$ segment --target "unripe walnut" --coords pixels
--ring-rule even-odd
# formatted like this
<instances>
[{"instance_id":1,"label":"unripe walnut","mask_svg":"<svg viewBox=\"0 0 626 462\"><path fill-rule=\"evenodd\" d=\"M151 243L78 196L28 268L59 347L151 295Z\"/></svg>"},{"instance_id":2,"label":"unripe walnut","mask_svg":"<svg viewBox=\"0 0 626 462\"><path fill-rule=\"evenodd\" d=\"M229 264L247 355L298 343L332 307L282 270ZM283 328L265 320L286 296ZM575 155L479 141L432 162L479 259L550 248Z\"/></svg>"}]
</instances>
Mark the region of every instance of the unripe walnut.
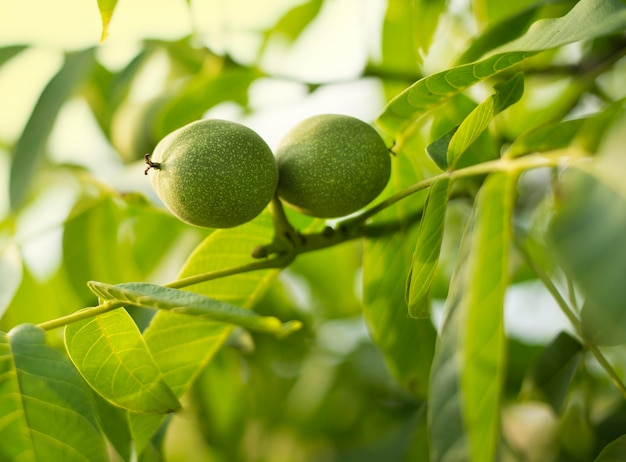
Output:
<instances>
[{"instance_id":1,"label":"unripe walnut","mask_svg":"<svg viewBox=\"0 0 626 462\"><path fill-rule=\"evenodd\" d=\"M294 127L279 144L276 155L279 172L278 195L286 204L303 213L320 218L328 218L345 216L360 209L372 201L385 187L389 179L391 167L390 151L380 136L372 126L356 118L343 115L325 114L309 118Z\"/></svg>"},{"instance_id":2,"label":"unripe walnut","mask_svg":"<svg viewBox=\"0 0 626 462\"><path fill-rule=\"evenodd\" d=\"M210 119L193 122L169 134L159 142L151 156L146 156L147 167L146 174L151 174L151 181L156 193L170 211L181 220L193 225L212 228L229 228L245 223L256 217L266 206L274 195L278 179L277 167L271 150L260 136L249 128L237 123L218 119Z\"/></svg>"}]
</instances>

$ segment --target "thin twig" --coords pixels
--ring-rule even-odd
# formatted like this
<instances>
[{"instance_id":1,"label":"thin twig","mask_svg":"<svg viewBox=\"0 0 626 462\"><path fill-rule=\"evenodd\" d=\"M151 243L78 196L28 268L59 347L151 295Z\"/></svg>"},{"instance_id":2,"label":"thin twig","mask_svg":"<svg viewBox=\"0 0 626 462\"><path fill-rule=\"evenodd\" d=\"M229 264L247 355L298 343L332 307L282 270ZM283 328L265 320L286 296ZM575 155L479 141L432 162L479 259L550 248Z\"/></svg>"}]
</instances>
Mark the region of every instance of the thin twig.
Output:
<instances>
[{"instance_id":1,"label":"thin twig","mask_svg":"<svg viewBox=\"0 0 626 462\"><path fill-rule=\"evenodd\" d=\"M584 347L588 349L594 356L598 362L611 378L614 384L626 399L626 386L615 370L597 346L585 336L582 326L575 311L569 305L551 279L536 263L525 247L519 240L515 240L515 244L529 266L542 282L546 288L550 293L562 311L572 324L583 343Z\"/></svg>"}]
</instances>

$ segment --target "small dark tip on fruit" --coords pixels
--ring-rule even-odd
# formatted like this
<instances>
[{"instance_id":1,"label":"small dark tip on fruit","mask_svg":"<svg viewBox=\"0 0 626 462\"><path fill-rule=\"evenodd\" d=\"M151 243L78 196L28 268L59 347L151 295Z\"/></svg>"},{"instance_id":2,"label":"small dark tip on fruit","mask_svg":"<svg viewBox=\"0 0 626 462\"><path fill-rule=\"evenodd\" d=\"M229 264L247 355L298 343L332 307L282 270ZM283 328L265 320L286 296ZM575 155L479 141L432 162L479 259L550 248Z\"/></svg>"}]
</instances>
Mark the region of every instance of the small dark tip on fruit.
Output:
<instances>
[{"instance_id":1,"label":"small dark tip on fruit","mask_svg":"<svg viewBox=\"0 0 626 462\"><path fill-rule=\"evenodd\" d=\"M334 236L335 232L334 228L330 227L331 226L326 226L322 232L322 236L326 238L329 238Z\"/></svg>"},{"instance_id":2,"label":"small dark tip on fruit","mask_svg":"<svg viewBox=\"0 0 626 462\"><path fill-rule=\"evenodd\" d=\"M148 165L144 172L145 175L148 175L148 171L152 168L153 169L160 169L160 163L156 163L151 161L151 154L148 153L144 155L145 163Z\"/></svg>"},{"instance_id":3,"label":"small dark tip on fruit","mask_svg":"<svg viewBox=\"0 0 626 462\"><path fill-rule=\"evenodd\" d=\"M252 257L258 259L266 258L269 254L267 247L268 246L258 246L253 249L252 253Z\"/></svg>"}]
</instances>

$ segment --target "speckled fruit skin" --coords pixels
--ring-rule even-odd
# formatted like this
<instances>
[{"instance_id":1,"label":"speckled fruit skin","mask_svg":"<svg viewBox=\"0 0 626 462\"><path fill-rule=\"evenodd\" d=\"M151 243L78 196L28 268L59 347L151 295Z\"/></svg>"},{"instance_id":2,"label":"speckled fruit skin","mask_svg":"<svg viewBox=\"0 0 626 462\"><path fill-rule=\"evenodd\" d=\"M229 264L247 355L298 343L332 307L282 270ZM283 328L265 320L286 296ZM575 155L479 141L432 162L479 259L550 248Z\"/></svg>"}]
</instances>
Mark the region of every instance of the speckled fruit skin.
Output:
<instances>
[{"instance_id":1,"label":"speckled fruit skin","mask_svg":"<svg viewBox=\"0 0 626 462\"><path fill-rule=\"evenodd\" d=\"M320 218L329 218L345 216L362 208L374 199L385 187L389 179L391 167L390 152L383 140L373 127L363 121L349 116L332 114L323 114L306 119L294 127L279 144L276 153L276 159L279 170L278 196L289 206L303 213Z\"/></svg>"},{"instance_id":2,"label":"speckled fruit skin","mask_svg":"<svg viewBox=\"0 0 626 462\"><path fill-rule=\"evenodd\" d=\"M193 122L169 134L158 143L150 159L154 166L148 171L153 186L158 196L172 213L183 221L196 226L212 228L229 228L248 222L261 213L274 195L278 179L277 167L272 151L258 134L249 128L237 123L218 119L209 119Z\"/></svg>"}]
</instances>

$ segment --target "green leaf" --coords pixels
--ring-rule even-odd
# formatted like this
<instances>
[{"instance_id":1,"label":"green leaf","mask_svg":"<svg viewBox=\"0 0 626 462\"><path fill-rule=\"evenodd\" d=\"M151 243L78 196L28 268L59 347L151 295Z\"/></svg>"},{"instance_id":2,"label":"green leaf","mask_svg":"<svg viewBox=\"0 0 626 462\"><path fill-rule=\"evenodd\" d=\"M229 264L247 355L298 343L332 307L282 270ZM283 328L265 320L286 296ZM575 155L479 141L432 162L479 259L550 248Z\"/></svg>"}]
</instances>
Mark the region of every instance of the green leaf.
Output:
<instances>
[{"instance_id":1,"label":"green leaf","mask_svg":"<svg viewBox=\"0 0 626 462\"><path fill-rule=\"evenodd\" d=\"M430 318L430 294L436 271L443 237L445 216L447 206L450 183L449 177L434 182L430 189L421 223L417 242L413 256L407 287L407 302L410 315L417 318Z\"/></svg>"},{"instance_id":2,"label":"green leaf","mask_svg":"<svg viewBox=\"0 0 626 462\"><path fill-rule=\"evenodd\" d=\"M387 226L389 222L396 223L397 228L393 234L387 233L366 239L363 254L363 314L373 341L383 354L387 366L395 380L413 395L419 397L426 397L428 392L428 380L434 349L436 333L430 319L414 319L407 317L406 290L406 283L419 230L418 223L422 214L425 196L417 195L410 201L403 201L379 214L373 219L373 224ZM419 180L425 169L420 163L424 157L412 156L397 156L392 166L392 181L382 195L392 194Z\"/></svg>"},{"instance_id":3,"label":"green leaf","mask_svg":"<svg viewBox=\"0 0 626 462\"><path fill-rule=\"evenodd\" d=\"M453 96L474 84L509 68L542 51L561 46L577 41L590 39L600 36L622 31L626 26L626 6L618 0L581 0L564 17L537 21L521 38L493 52L497 53L478 62L463 65L436 73L419 80L391 101L376 122L384 131L399 138L403 138L417 117L436 106L443 104Z\"/></svg>"},{"instance_id":4,"label":"green leaf","mask_svg":"<svg viewBox=\"0 0 626 462\"><path fill-rule=\"evenodd\" d=\"M309 288L313 305L314 316L325 320L358 316L362 310L362 305L358 291L354 289L354 282L360 275L362 259L362 243L358 242L330 247L325 249L300 255L289 267L289 273L298 278L304 278Z\"/></svg>"},{"instance_id":5,"label":"green leaf","mask_svg":"<svg viewBox=\"0 0 626 462\"><path fill-rule=\"evenodd\" d=\"M56 75L49 81L40 96L15 146L14 150L9 182L9 195L11 207L15 210L23 203L26 198L44 150L48 138L60 109L76 88L80 84L85 80L94 64L94 48L68 54L63 65Z\"/></svg>"},{"instance_id":6,"label":"green leaf","mask_svg":"<svg viewBox=\"0 0 626 462\"><path fill-rule=\"evenodd\" d=\"M206 319L238 325L251 330L283 336L298 330L301 326L300 321L283 323L278 318L270 316L261 316L249 310L202 295L152 284L144 283L129 283L113 285L92 281L89 284L90 289L100 297L106 300L124 302L124 306L131 307L165 310L174 313L201 317Z\"/></svg>"},{"instance_id":7,"label":"green leaf","mask_svg":"<svg viewBox=\"0 0 626 462\"><path fill-rule=\"evenodd\" d=\"M561 149L576 144L580 145L587 152L594 153L598 150L607 130L618 115L624 111L625 100L621 99L599 112L582 118L562 121L540 126L523 134L517 138L506 151L505 156L509 158L516 157L536 152L544 152Z\"/></svg>"},{"instance_id":8,"label":"green leaf","mask_svg":"<svg viewBox=\"0 0 626 462\"><path fill-rule=\"evenodd\" d=\"M144 333L144 338L164 376L165 380L179 398L225 341L232 329L232 325L174 313L167 311L159 311L153 318L149 326ZM181 278L202 273L234 267L250 263L252 250L258 245L267 244L272 238L273 229L270 215L265 213L250 222L237 228L221 229L213 232L195 249L180 274ZM246 308L250 308L267 287L269 282L276 274L276 270L265 270L248 273L238 274L188 287L189 291ZM131 428L138 454L142 452L151 437L158 429L162 422L163 418L132 413L130 416Z\"/></svg>"},{"instance_id":9,"label":"green leaf","mask_svg":"<svg viewBox=\"0 0 626 462\"><path fill-rule=\"evenodd\" d=\"M445 170L448 168L448 161L447 159L450 142L459 127L457 125L441 136L435 139L432 143L427 146L426 151L429 156L437 165L440 169Z\"/></svg>"},{"instance_id":10,"label":"green leaf","mask_svg":"<svg viewBox=\"0 0 626 462\"><path fill-rule=\"evenodd\" d=\"M11 46L0 47L0 67L3 65L15 56L28 48L26 45L13 45Z\"/></svg>"},{"instance_id":11,"label":"green leaf","mask_svg":"<svg viewBox=\"0 0 626 462\"><path fill-rule=\"evenodd\" d=\"M0 453L2 460L21 461L59 460L72 461L108 461L104 439L99 428L91 393L69 361L62 353L46 344L45 332L34 325L20 325L7 334L0 332L0 416Z\"/></svg>"},{"instance_id":12,"label":"green leaf","mask_svg":"<svg viewBox=\"0 0 626 462\"><path fill-rule=\"evenodd\" d=\"M417 76L424 56L429 49L439 22L439 17L446 9L446 2L441 0L420 0L409 2L402 0L389 0L387 4L387 8L383 25L381 59L376 65L389 72L411 76Z\"/></svg>"},{"instance_id":13,"label":"green leaf","mask_svg":"<svg viewBox=\"0 0 626 462\"><path fill-rule=\"evenodd\" d=\"M506 340L504 333L503 313L504 295L508 280L508 253L511 231L511 215L515 196L516 176L498 172L489 176L478 193L472 217L463 238L445 309L443 322L432 368L430 388L431 394L429 413L432 461L455 460L485 461L494 459L499 436L499 417L505 367Z\"/></svg>"},{"instance_id":14,"label":"green leaf","mask_svg":"<svg viewBox=\"0 0 626 462\"><path fill-rule=\"evenodd\" d=\"M496 23L510 17L520 10L535 2L535 0L523 0L515 2L503 2L496 0L472 0L472 9L479 20L486 23Z\"/></svg>"},{"instance_id":15,"label":"green leaf","mask_svg":"<svg viewBox=\"0 0 626 462\"><path fill-rule=\"evenodd\" d=\"M488 126L495 116L520 99L524 90L524 81L522 73L517 73L507 81L499 83L494 86L495 93L489 97L475 108L461 124L450 140L447 155L447 163L450 167L454 167L472 144Z\"/></svg>"},{"instance_id":16,"label":"green leaf","mask_svg":"<svg viewBox=\"0 0 626 462\"><path fill-rule=\"evenodd\" d=\"M119 308L107 313L67 325L65 329L65 342L70 358L83 377L97 393L112 403L120 407L137 412L164 414L180 408L177 398L165 382L135 323L125 309Z\"/></svg>"},{"instance_id":17,"label":"green leaf","mask_svg":"<svg viewBox=\"0 0 626 462\"><path fill-rule=\"evenodd\" d=\"M622 435L606 446L604 448L598 456L598 457L594 459L594 462L626 462L626 435Z\"/></svg>"},{"instance_id":18,"label":"green leaf","mask_svg":"<svg viewBox=\"0 0 626 462\"><path fill-rule=\"evenodd\" d=\"M98 0L98 6L100 11L102 23L102 31L100 41L101 43L105 40L108 35L108 27L115 8L118 0Z\"/></svg>"},{"instance_id":19,"label":"green leaf","mask_svg":"<svg viewBox=\"0 0 626 462\"><path fill-rule=\"evenodd\" d=\"M63 230L63 260L66 273L76 292L85 302L93 300L93 296L88 289L85 282L92 279L105 280L114 283L142 278L136 267L136 260L132 258L133 254L132 240L123 238L124 234L119 231L126 228L127 209L124 202L117 197L106 195L98 198L89 197L80 199L73 208ZM142 236L142 239L149 239L149 236ZM171 228L163 228L167 231Z\"/></svg>"},{"instance_id":20,"label":"green leaf","mask_svg":"<svg viewBox=\"0 0 626 462\"><path fill-rule=\"evenodd\" d=\"M502 12L504 16L497 14L497 18L487 21L486 28L463 52L457 63L462 65L476 60L491 50L515 39L525 32L531 24L542 17L564 15L577 2L573 0L554 2L545 0L537 2L531 0L531 4L520 10L513 12ZM479 8L488 8L488 15L502 7L506 10L510 7L517 9L524 6L517 2L498 2L489 7L483 6ZM475 8L480 2L474 1Z\"/></svg>"},{"instance_id":21,"label":"green leaf","mask_svg":"<svg viewBox=\"0 0 626 462\"><path fill-rule=\"evenodd\" d=\"M440 168L445 169L456 166L461 158L489 125L495 116L520 99L523 93L524 85L522 73L517 73L507 81L494 85L495 93L489 97L474 109L463 121L459 126L454 128L431 143L427 148L427 152Z\"/></svg>"},{"instance_id":22,"label":"green leaf","mask_svg":"<svg viewBox=\"0 0 626 462\"><path fill-rule=\"evenodd\" d=\"M171 215L156 208L144 199L127 194L122 197L114 195L109 191L102 191L98 197L84 197L77 201L72 210L63 230L63 259L65 271L75 291L87 303L92 303L94 297L84 282L91 280L104 280L113 284L127 281L148 279L161 262L168 256L168 252L187 231L191 240L193 234L189 233L189 227ZM136 174L141 175L141 169Z\"/></svg>"},{"instance_id":23,"label":"green leaf","mask_svg":"<svg viewBox=\"0 0 626 462\"><path fill-rule=\"evenodd\" d=\"M578 285L586 299L581 314L582 327L586 337L598 345L613 345L626 343L626 331L622 328L626 322L626 312L623 304L626 299L626 286L623 282L623 276L626 272L626 189L623 175L626 170L623 160L618 159L602 158L594 162L572 167L562 175L556 198L557 212L550 226L551 247L555 250L559 262Z\"/></svg>"},{"instance_id":24,"label":"green leaf","mask_svg":"<svg viewBox=\"0 0 626 462\"><path fill-rule=\"evenodd\" d=\"M496 52L523 51L542 51L562 46L567 44L621 32L626 28L626 5L619 0L580 0L565 16L558 18L544 19L536 22L529 28L528 32L518 39L496 50Z\"/></svg>"},{"instance_id":25,"label":"green leaf","mask_svg":"<svg viewBox=\"0 0 626 462\"><path fill-rule=\"evenodd\" d=\"M540 399L550 404L558 415L561 411L569 386L582 358L582 346L580 342L565 332L561 332L541 353L535 360L524 382L521 394L527 399Z\"/></svg>"},{"instance_id":26,"label":"green leaf","mask_svg":"<svg viewBox=\"0 0 626 462\"><path fill-rule=\"evenodd\" d=\"M113 72L99 63L95 65L91 75L85 86L83 93L97 122L105 135L111 140L111 127L114 114L126 99L139 72L143 69L145 64L152 55L153 48L144 47L124 68L117 72Z\"/></svg>"},{"instance_id":27,"label":"green leaf","mask_svg":"<svg viewBox=\"0 0 626 462\"><path fill-rule=\"evenodd\" d=\"M247 105L248 99L248 89L250 85L259 75L253 70L246 68L233 68L216 75L214 70L209 69L195 76L167 102L160 106L155 122L154 133L155 139L160 139L176 129L193 121L200 119L207 110L221 102L230 101L237 103L243 106Z\"/></svg>"},{"instance_id":28,"label":"green leaf","mask_svg":"<svg viewBox=\"0 0 626 462\"><path fill-rule=\"evenodd\" d=\"M323 0L309 0L296 6L288 11L285 15L280 18L276 24L265 33L262 47L260 52L261 54L273 36L277 37L282 41L286 41L290 43L294 42L308 25L312 23L321 9L324 2Z\"/></svg>"},{"instance_id":29,"label":"green leaf","mask_svg":"<svg viewBox=\"0 0 626 462\"><path fill-rule=\"evenodd\" d=\"M20 324L44 322L59 317L67 315L74 311L76 306L81 306L81 300L76 297L62 268L57 271L44 280L37 277L30 271L27 265L23 265L20 270L21 274L21 280L19 286L1 319L0 329L8 330Z\"/></svg>"},{"instance_id":30,"label":"green leaf","mask_svg":"<svg viewBox=\"0 0 626 462\"><path fill-rule=\"evenodd\" d=\"M100 418L100 423L108 441L120 456L124 462L130 462L132 459L132 443L128 420L128 413L123 409L112 404L96 393L91 393L95 400L97 411Z\"/></svg>"}]
</instances>

